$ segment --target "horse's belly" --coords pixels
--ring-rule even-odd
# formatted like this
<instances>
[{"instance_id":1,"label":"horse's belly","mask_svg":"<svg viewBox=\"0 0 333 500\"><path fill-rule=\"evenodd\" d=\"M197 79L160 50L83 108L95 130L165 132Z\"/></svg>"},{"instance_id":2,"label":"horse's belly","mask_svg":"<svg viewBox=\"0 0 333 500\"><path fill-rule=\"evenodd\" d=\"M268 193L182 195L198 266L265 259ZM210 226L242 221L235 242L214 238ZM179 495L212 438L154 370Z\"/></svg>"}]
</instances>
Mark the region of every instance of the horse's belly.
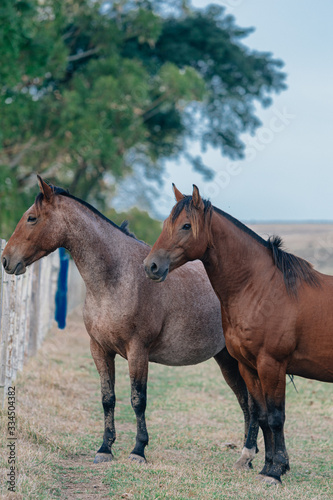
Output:
<instances>
[{"instance_id":1,"label":"horse's belly","mask_svg":"<svg viewBox=\"0 0 333 500\"><path fill-rule=\"evenodd\" d=\"M313 379L325 382L333 382L333 353L328 352L326 356L316 357L312 355L308 357L304 355L299 357L299 353L295 353L291 359L287 367L287 373L300 376L306 378Z\"/></svg>"},{"instance_id":2,"label":"horse's belly","mask_svg":"<svg viewBox=\"0 0 333 500\"><path fill-rule=\"evenodd\" d=\"M149 351L149 361L170 366L181 366L198 364L207 360L214 356L225 347L225 343L223 335L221 335L213 339L211 338L205 340L205 336L203 334L200 339L187 338L185 333L181 338L181 342L177 341L162 343Z\"/></svg>"},{"instance_id":3,"label":"horse's belly","mask_svg":"<svg viewBox=\"0 0 333 500\"><path fill-rule=\"evenodd\" d=\"M331 320L328 325L323 321L317 320L315 324L311 323L309 317L308 320L298 332L297 341L297 345L289 361L287 369L288 373L298 375L307 378L315 379L320 381L333 382L333 339L332 330L333 326Z\"/></svg>"}]
</instances>

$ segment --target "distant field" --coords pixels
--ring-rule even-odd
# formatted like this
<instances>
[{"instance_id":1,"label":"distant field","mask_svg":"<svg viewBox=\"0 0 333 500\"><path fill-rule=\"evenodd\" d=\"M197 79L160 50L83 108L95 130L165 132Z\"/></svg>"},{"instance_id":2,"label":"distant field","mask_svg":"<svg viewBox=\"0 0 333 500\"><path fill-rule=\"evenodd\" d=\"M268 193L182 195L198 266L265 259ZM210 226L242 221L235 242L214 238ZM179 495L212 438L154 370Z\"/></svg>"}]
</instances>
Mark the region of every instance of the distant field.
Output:
<instances>
[{"instance_id":1,"label":"distant field","mask_svg":"<svg viewBox=\"0 0 333 500\"><path fill-rule=\"evenodd\" d=\"M158 499L181 500L230 500L333 500L333 385L299 378L295 380L298 392L288 382L287 393L285 435L292 470L283 478L283 487L270 487L257 481L256 477L263 464L264 446L261 434L259 441L260 451L254 461L254 470L245 472L232 469L242 449L243 424L241 411L232 392L224 381L214 360L191 367L173 368L154 364L150 365L148 388L147 424L150 440L146 455L148 462L145 466L128 462L128 456L134 444L136 427L134 414L130 404L130 388L127 361L116 357L116 422L117 438L114 448L116 461L108 464L92 465L93 458L101 443L103 431L103 418L98 375L89 351L89 339L82 322L81 314L75 313L70 319L66 331L53 329L35 358L30 359L23 372L16 381L18 439L17 444L18 470L17 493L10 498L6 490L7 458L5 433L0 433L0 499L75 500L102 500L111 499L154 500ZM333 273L333 261L328 244L333 241L333 225L260 225L252 227L265 237L271 234L278 234L284 237L287 249L313 261L317 258L316 267ZM1 428L7 427L6 409L1 411Z\"/></svg>"},{"instance_id":2,"label":"distant field","mask_svg":"<svg viewBox=\"0 0 333 500\"><path fill-rule=\"evenodd\" d=\"M306 259L313 264L315 268L321 272L333 275L333 224L275 224L253 224L249 226L266 240L269 235L278 235L282 237L285 244L286 250Z\"/></svg>"}]
</instances>

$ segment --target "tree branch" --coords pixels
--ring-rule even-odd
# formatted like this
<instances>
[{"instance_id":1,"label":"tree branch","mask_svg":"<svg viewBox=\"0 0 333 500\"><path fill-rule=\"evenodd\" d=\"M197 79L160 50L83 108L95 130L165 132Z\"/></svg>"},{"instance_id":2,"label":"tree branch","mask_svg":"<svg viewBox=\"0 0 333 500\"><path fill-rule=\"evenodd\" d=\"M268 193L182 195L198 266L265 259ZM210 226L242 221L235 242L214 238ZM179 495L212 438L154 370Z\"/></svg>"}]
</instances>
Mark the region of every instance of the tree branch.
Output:
<instances>
[{"instance_id":1,"label":"tree branch","mask_svg":"<svg viewBox=\"0 0 333 500\"><path fill-rule=\"evenodd\" d=\"M77 61L84 58L89 57L98 53L98 49L96 48L92 49L90 49L84 52L83 52L73 55L68 56L68 59L67 57L68 62L72 62Z\"/></svg>"}]
</instances>

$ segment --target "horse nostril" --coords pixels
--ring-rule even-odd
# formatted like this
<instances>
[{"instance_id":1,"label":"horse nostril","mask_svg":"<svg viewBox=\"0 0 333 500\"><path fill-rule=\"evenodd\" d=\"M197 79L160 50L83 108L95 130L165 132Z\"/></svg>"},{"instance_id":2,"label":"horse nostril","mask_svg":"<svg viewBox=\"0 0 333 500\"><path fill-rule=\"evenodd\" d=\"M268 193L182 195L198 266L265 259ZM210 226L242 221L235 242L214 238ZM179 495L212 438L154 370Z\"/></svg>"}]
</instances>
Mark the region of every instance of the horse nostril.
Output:
<instances>
[{"instance_id":1,"label":"horse nostril","mask_svg":"<svg viewBox=\"0 0 333 500\"><path fill-rule=\"evenodd\" d=\"M3 257L2 260L3 267L6 268L7 262L5 257Z\"/></svg>"},{"instance_id":2,"label":"horse nostril","mask_svg":"<svg viewBox=\"0 0 333 500\"><path fill-rule=\"evenodd\" d=\"M156 263L152 262L154 263L152 263L150 268L152 273L156 273L157 269L158 271L158 265L157 267Z\"/></svg>"}]
</instances>

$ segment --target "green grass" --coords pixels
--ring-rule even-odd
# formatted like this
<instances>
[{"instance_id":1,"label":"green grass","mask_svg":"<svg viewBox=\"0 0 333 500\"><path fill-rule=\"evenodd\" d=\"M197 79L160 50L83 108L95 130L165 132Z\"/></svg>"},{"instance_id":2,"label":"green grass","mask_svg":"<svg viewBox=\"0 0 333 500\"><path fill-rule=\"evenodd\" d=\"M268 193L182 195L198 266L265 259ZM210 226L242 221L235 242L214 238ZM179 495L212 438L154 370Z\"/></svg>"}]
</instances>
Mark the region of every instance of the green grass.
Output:
<instances>
[{"instance_id":1,"label":"green grass","mask_svg":"<svg viewBox=\"0 0 333 500\"><path fill-rule=\"evenodd\" d=\"M115 461L108 464L93 465L92 460L101 443L103 431L103 414L100 402L99 378L89 353L89 340L80 321L76 316L65 332L55 332L46 341L37 356L29 362L16 381L18 438L17 444L18 464L17 493L14 498L31 499L104 499L108 498L159 499L262 499L327 500L333 498L332 450L333 446L333 385L296 378L297 393L290 383L287 387L287 418L285 428L287 446L292 470L283 478L283 487L270 487L257 481L256 477L263 464L263 442L260 434L259 453L254 461L254 470L242 473L232 468L242 449L243 424L241 412L234 396L224 381L214 360L193 367L174 368L150 364L146 419L150 440L146 453L148 464L141 465L129 461L128 456L135 442L135 419L130 403L130 385L126 361L116 357L116 419L117 439L114 447ZM8 498L5 485L6 457L1 455L2 498ZM6 425L6 414L3 410L1 426ZM5 434L0 445L5 449Z\"/></svg>"}]
</instances>

